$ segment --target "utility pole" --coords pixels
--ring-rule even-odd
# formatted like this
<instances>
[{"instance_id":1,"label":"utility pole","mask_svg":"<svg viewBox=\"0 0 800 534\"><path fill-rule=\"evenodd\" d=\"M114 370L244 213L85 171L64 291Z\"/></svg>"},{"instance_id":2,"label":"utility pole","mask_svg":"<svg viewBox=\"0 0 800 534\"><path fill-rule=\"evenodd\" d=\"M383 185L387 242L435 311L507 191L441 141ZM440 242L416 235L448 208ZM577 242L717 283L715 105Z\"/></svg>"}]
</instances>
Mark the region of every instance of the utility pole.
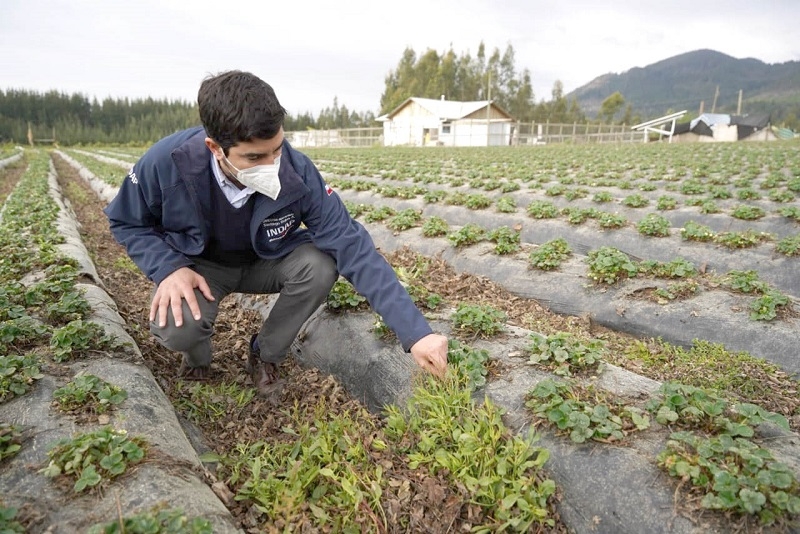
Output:
<instances>
[{"instance_id":1,"label":"utility pole","mask_svg":"<svg viewBox=\"0 0 800 534\"><path fill-rule=\"evenodd\" d=\"M738 99L737 111L737 115L741 115L742 101L743 91L744 90L740 89Z\"/></svg>"},{"instance_id":2,"label":"utility pole","mask_svg":"<svg viewBox=\"0 0 800 534\"><path fill-rule=\"evenodd\" d=\"M719 85L717 85L712 106L712 110L711 113L715 113L715 111L718 95L719 97Z\"/></svg>"},{"instance_id":3,"label":"utility pole","mask_svg":"<svg viewBox=\"0 0 800 534\"><path fill-rule=\"evenodd\" d=\"M701 101L700 105L699 110L698 116L703 114L704 110L704 101Z\"/></svg>"}]
</instances>

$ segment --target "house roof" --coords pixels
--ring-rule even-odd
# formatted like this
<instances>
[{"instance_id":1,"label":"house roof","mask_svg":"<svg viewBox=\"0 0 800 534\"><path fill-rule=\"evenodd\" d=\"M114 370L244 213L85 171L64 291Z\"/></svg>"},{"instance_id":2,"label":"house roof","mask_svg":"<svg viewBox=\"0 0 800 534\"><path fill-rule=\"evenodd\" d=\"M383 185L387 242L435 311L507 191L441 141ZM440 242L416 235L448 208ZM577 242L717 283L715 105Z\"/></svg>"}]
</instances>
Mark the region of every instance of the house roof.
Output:
<instances>
[{"instance_id":1,"label":"house roof","mask_svg":"<svg viewBox=\"0 0 800 534\"><path fill-rule=\"evenodd\" d=\"M414 97L409 97L402 103L389 113L379 117L379 120L389 120L410 103L414 102L442 120L456 120L464 118L477 111L490 105L510 118L512 117L504 110L489 100L461 102L457 101L442 100Z\"/></svg>"}]
</instances>

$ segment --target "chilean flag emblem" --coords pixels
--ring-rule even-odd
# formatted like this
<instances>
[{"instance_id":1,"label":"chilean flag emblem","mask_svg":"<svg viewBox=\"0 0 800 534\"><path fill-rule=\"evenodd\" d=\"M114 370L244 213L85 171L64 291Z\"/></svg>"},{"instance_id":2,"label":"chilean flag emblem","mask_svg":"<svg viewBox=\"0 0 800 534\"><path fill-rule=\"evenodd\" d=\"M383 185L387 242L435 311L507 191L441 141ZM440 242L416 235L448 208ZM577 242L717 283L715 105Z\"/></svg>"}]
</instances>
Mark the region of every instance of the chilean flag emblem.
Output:
<instances>
[{"instance_id":1,"label":"chilean flag emblem","mask_svg":"<svg viewBox=\"0 0 800 534\"><path fill-rule=\"evenodd\" d=\"M333 193L333 189L327 184L325 184L325 190L328 196L329 196Z\"/></svg>"}]
</instances>

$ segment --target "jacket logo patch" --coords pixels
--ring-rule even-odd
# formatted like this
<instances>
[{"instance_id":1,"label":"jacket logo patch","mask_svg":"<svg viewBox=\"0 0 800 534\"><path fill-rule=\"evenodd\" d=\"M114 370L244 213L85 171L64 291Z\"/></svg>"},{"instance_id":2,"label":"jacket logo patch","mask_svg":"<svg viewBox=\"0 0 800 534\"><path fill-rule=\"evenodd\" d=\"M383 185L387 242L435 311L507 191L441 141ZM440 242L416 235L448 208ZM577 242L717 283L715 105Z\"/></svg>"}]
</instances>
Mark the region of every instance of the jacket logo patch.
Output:
<instances>
[{"instance_id":1,"label":"jacket logo patch","mask_svg":"<svg viewBox=\"0 0 800 534\"><path fill-rule=\"evenodd\" d=\"M262 220L262 228L269 242L277 241L284 238L296 223L295 213L290 213L276 218L270 218Z\"/></svg>"},{"instance_id":2,"label":"jacket logo patch","mask_svg":"<svg viewBox=\"0 0 800 534\"><path fill-rule=\"evenodd\" d=\"M325 190L328 196L329 196L333 193L333 189L327 184L325 184Z\"/></svg>"},{"instance_id":3,"label":"jacket logo patch","mask_svg":"<svg viewBox=\"0 0 800 534\"><path fill-rule=\"evenodd\" d=\"M138 180L135 172L133 167L131 167L130 172L129 170L128 176L133 184L137 184L138 182Z\"/></svg>"}]
</instances>

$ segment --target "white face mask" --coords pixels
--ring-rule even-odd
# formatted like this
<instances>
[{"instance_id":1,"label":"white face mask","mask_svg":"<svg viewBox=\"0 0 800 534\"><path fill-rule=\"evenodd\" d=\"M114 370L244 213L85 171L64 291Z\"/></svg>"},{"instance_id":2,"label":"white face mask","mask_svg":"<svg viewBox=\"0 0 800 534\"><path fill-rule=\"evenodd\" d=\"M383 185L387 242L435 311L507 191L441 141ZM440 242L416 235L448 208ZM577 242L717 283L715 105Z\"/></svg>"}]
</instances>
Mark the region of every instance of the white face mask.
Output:
<instances>
[{"instance_id":1,"label":"white face mask","mask_svg":"<svg viewBox=\"0 0 800 534\"><path fill-rule=\"evenodd\" d=\"M275 158L273 164L268 164L258 165L247 169L241 170L237 169L223 154L223 157L228 165L237 172L236 177L238 182L256 191L269 197L274 200L277 198L281 188L279 177L280 159L280 155Z\"/></svg>"}]
</instances>

